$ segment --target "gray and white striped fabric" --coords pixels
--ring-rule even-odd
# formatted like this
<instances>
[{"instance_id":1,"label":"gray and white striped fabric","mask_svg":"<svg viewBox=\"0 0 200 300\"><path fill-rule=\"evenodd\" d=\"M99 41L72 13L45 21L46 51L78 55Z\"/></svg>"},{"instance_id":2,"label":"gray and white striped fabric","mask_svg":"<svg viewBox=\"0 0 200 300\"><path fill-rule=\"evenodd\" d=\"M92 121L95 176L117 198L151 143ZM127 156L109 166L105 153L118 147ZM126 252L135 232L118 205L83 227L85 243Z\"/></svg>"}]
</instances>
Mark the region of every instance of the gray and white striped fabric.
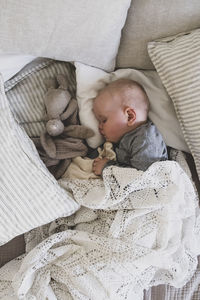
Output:
<instances>
[{"instance_id":1,"label":"gray and white striped fabric","mask_svg":"<svg viewBox=\"0 0 200 300\"><path fill-rule=\"evenodd\" d=\"M148 51L152 61L167 91L173 102L177 116L183 132L185 140L194 158L197 171L200 179L200 28L192 31L148 43Z\"/></svg>"},{"instance_id":2,"label":"gray and white striped fabric","mask_svg":"<svg viewBox=\"0 0 200 300\"><path fill-rule=\"evenodd\" d=\"M0 139L1 143L0 152L0 246L18 235L63 216L67 216L75 212L80 207L65 190L61 188L53 176L48 171L40 159L34 145L25 132L15 120L10 109L9 103L4 91L3 79L0 73Z\"/></svg>"},{"instance_id":3,"label":"gray and white striped fabric","mask_svg":"<svg viewBox=\"0 0 200 300\"><path fill-rule=\"evenodd\" d=\"M48 88L45 87L44 79L49 78L55 78L56 74L61 74L65 75L68 81L69 85L69 90L72 96L75 97L76 84L75 75L75 67L71 63L39 58L32 62L16 76L10 80L5 83L5 87L6 95L9 101L12 112L15 118L20 125L22 125L25 130L30 137L40 136L41 133L45 128L44 118L45 114L44 98Z\"/></svg>"}]
</instances>

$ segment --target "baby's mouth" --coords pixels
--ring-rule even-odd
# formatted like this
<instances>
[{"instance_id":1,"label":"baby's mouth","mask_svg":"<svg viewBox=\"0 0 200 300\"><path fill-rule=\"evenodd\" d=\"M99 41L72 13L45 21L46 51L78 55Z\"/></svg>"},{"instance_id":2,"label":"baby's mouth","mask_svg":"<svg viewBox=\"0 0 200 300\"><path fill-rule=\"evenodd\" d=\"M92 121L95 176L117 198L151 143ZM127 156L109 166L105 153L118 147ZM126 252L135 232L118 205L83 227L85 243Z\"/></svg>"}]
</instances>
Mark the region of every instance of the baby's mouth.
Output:
<instances>
[{"instance_id":1,"label":"baby's mouth","mask_svg":"<svg viewBox=\"0 0 200 300\"><path fill-rule=\"evenodd\" d=\"M105 138L105 134L100 130L100 134Z\"/></svg>"}]
</instances>

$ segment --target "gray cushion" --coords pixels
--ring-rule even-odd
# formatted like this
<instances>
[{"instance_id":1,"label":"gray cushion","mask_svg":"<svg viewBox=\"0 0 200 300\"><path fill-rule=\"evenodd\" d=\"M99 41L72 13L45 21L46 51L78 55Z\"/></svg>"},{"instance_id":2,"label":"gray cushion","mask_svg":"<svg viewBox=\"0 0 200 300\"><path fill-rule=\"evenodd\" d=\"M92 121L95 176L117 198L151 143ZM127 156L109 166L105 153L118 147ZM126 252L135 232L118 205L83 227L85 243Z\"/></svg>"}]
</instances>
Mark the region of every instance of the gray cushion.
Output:
<instances>
[{"instance_id":1,"label":"gray cushion","mask_svg":"<svg viewBox=\"0 0 200 300\"><path fill-rule=\"evenodd\" d=\"M148 42L163 37L200 27L200 1L198 0L144 0L133 0L129 10L127 20L123 30L117 61L117 67L123 68L126 67L132 67L140 69L155 69L148 55L147 48Z\"/></svg>"},{"instance_id":2,"label":"gray cushion","mask_svg":"<svg viewBox=\"0 0 200 300\"><path fill-rule=\"evenodd\" d=\"M2 246L0 246L0 267L2 266L9 261L17 257L25 252L25 245L24 236L22 235L16 237L7 243Z\"/></svg>"}]
</instances>

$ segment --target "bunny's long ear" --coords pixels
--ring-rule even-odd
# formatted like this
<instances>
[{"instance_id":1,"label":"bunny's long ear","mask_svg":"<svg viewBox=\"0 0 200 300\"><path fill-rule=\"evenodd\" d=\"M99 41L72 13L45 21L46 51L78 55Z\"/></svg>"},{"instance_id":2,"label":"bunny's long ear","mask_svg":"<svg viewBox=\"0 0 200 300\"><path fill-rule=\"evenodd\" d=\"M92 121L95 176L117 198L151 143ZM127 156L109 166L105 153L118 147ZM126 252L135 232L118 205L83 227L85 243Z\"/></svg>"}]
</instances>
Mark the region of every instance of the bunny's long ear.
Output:
<instances>
[{"instance_id":1,"label":"bunny's long ear","mask_svg":"<svg viewBox=\"0 0 200 300\"><path fill-rule=\"evenodd\" d=\"M57 76L57 80L59 85L59 88L66 90L68 89L68 82L66 77L62 74L58 74Z\"/></svg>"},{"instance_id":2,"label":"bunny's long ear","mask_svg":"<svg viewBox=\"0 0 200 300\"><path fill-rule=\"evenodd\" d=\"M46 78L45 80L44 78L44 83L46 88L49 89L57 89L58 87L58 86L57 82L55 78Z\"/></svg>"},{"instance_id":3,"label":"bunny's long ear","mask_svg":"<svg viewBox=\"0 0 200 300\"><path fill-rule=\"evenodd\" d=\"M56 147L52 137L46 132L43 132L40 137L40 140L43 147L45 151L50 158L55 158L56 156Z\"/></svg>"}]
</instances>

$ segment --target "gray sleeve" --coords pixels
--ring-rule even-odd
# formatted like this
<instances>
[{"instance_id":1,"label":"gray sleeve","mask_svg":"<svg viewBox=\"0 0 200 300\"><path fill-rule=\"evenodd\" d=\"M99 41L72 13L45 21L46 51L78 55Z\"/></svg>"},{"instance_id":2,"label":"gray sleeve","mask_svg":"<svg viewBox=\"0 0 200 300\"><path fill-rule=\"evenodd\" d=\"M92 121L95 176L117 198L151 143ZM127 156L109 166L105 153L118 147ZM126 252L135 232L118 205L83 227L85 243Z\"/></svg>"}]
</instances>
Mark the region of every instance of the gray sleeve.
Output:
<instances>
[{"instance_id":1,"label":"gray sleeve","mask_svg":"<svg viewBox=\"0 0 200 300\"><path fill-rule=\"evenodd\" d=\"M153 163L159 161L168 160L167 148L165 143L160 133L157 129L155 125L150 122L140 128L136 131L131 132L123 137L120 142L119 147L116 147L117 161L109 161L103 168L113 165L123 167L132 167L144 171Z\"/></svg>"},{"instance_id":2,"label":"gray sleeve","mask_svg":"<svg viewBox=\"0 0 200 300\"><path fill-rule=\"evenodd\" d=\"M161 134L158 133L153 131L153 132L143 135L138 135L130 145L130 150L129 148L130 156L130 165L135 168L139 170L145 171L151 164L157 161L167 160L168 159L167 150L166 146L161 135Z\"/></svg>"}]
</instances>

